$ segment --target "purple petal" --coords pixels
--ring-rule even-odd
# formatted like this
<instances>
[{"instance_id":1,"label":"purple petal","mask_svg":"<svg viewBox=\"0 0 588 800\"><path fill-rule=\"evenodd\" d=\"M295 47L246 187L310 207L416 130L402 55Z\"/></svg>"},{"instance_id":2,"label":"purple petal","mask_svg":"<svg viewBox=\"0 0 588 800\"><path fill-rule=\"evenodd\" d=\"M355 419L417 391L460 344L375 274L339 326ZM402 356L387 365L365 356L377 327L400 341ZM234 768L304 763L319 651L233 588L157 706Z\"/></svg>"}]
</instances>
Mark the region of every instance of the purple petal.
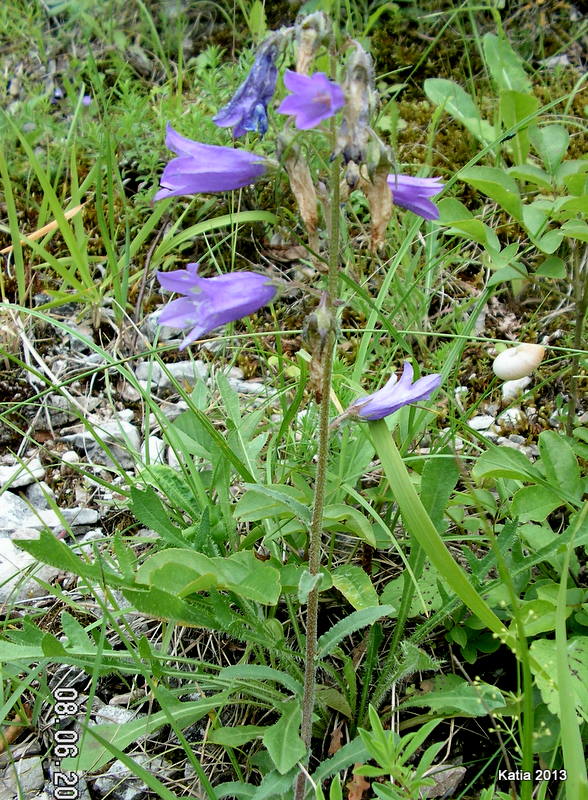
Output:
<instances>
[{"instance_id":1,"label":"purple petal","mask_svg":"<svg viewBox=\"0 0 588 800\"><path fill-rule=\"evenodd\" d=\"M437 195L443 189L444 185L439 178L420 178L399 174L392 174L388 176L387 181L393 196L393 202L397 205L430 220L439 218L439 212L435 204L427 198Z\"/></svg>"},{"instance_id":2,"label":"purple petal","mask_svg":"<svg viewBox=\"0 0 588 800\"><path fill-rule=\"evenodd\" d=\"M373 420L382 419L405 405L425 399L441 384L441 375L433 374L420 378L413 385L412 380L414 373L412 366L409 362L405 362L402 376L398 382L393 375L381 389L371 395L360 398L353 403L348 410L350 414L366 420Z\"/></svg>"},{"instance_id":3,"label":"purple petal","mask_svg":"<svg viewBox=\"0 0 588 800\"><path fill-rule=\"evenodd\" d=\"M343 106L345 101L344 94L340 86L333 82L323 73L315 73L311 77L287 70L283 79L286 86L293 94L285 99L278 108L278 112L295 116L295 123L297 128L303 130L315 127L324 120L332 116Z\"/></svg>"},{"instance_id":4,"label":"purple petal","mask_svg":"<svg viewBox=\"0 0 588 800\"><path fill-rule=\"evenodd\" d=\"M232 190L251 184L266 171L266 161L256 154L247 151L195 142L180 135L168 124L166 138L166 145L179 155L168 163L164 169L161 179L161 186L154 199L159 200L167 197Z\"/></svg>"},{"instance_id":5,"label":"purple petal","mask_svg":"<svg viewBox=\"0 0 588 800\"><path fill-rule=\"evenodd\" d=\"M188 264L187 270L179 270L168 273L158 273L158 279L164 288L180 292L186 296L171 302L160 314L159 323L180 327L194 326L182 343L181 349L215 328L255 312L274 298L278 289L263 275L247 271L216 276L212 278L202 278L197 274L198 264Z\"/></svg>"},{"instance_id":6,"label":"purple petal","mask_svg":"<svg viewBox=\"0 0 588 800\"><path fill-rule=\"evenodd\" d=\"M220 127L227 127L234 126L233 132L234 138L242 135L247 131L257 131L263 136L268 129L267 106L274 94L277 78L277 69L275 62L279 51L277 34L272 34L260 48L250 71L244 82L239 87L229 102L213 117L213 121Z\"/></svg>"}]
</instances>

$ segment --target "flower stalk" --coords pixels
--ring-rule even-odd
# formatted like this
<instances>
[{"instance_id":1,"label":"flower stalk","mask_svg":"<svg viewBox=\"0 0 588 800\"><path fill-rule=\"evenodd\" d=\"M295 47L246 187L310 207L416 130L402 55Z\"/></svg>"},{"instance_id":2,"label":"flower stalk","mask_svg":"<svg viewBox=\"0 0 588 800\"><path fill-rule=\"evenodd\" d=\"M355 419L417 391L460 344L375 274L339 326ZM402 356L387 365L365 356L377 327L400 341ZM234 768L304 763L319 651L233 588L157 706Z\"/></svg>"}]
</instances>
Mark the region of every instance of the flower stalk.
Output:
<instances>
[{"instance_id":1,"label":"flower stalk","mask_svg":"<svg viewBox=\"0 0 588 800\"><path fill-rule=\"evenodd\" d=\"M321 360L322 378L320 388L319 427L317 461L314 500L309 534L308 557L308 568L310 575L317 575L320 568L323 515L325 500L329 438L330 395L335 341L335 327L332 323L326 332ZM302 707L301 737L309 754L312 734L312 722L316 692L316 670L317 628L320 585L318 581L308 595L306 618L306 642L304 683ZM332 314L338 287L340 223L340 199L339 194L340 172L339 159L334 159L331 165L330 178L330 204L331 216L326 296L325 301L327 311ZM304 800L306 777L302 770L297 779L295 791L295 800ZM331 119L331 131L333 150L336 144L336 123Z\"/></svg>"}]
</instances>

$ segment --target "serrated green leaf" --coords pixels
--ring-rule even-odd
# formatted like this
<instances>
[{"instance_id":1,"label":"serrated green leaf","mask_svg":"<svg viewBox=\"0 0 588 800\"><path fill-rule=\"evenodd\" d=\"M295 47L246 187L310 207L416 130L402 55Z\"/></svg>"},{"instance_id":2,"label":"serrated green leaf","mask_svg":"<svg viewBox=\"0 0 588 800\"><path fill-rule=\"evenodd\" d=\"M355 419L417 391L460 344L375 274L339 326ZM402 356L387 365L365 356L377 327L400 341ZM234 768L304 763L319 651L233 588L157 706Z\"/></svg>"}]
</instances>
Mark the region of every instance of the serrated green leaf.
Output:
<instances>
[{"instance_id":1,"label":"serrated green leaf","mask_svg":"<svg viewBox=\"0 0 588 800\"><path fill-rule=\"evenodd\" d=\"M555 640L543 638L532 642L530 646L530 652L536 662L542 665L543 671L537 671L532 668L536 682L544 701L552 713L560 716L560 698L557 679L557 644ZM588 684L585 679L588 672L588 637L571 637L567 642L567 656L570 672L570 684L574 697L568 699L575 704L576 712L584 721L588 721Z\"/></svg>"},{"instance_id":2,"label":"serrated green leaf","mask_svg":"<svg viewBox=\"0 0 588 800\"><path fill-rule=\"evenodd\" d=\"M148 487L143 490L134 485L131 489L131 497L130 510L143 525L159 534L167 543L184 546L185 542L180 531L170 520L168 511L152 487Z\"/></svg>"},{"instance_id":3,"label":"serrated green leaf","mask_svg":"<svg viewBox=\"0 0 588 800\"><path fill-rule=\"evenodd\" d=\"M383 605L373 608L366 608L353 612L330 628L328 631L319 638L317 646L317 654L320 659L332 652L339 642L356 631L373 623L386 616L392 616L396 611L395 607L391 605Z\"/></svg>"},{"instance_id":4,"label":"serrated green leaf","mask_svg":"<svg viewBox=\"0 0 588 800\"><path fill-rule=\"evenodd\" d=\"M446 675L433 678L433 689L403 701L399 707L424 707L436 712L447 714L455 713L473 717L480 716L486 716L490 711L505 706L505 699L500 691L494 686L480 682L469 683L457 675Z\"/></svg>"},{"instance_id":5,"label":"serrated green leaf","mask_svg":"<svg viewBox=\"0 0 588 800\"><path fill-rule=\"evenodd\" d=\"M223 668L219 673L219 678L226 679L233 681L246 680L265 681L274 681L281 684L290 692L301 697L303 688L301 683L287 673L264 665L248 664L238 664Z\"/></svg>"}]
</instances>

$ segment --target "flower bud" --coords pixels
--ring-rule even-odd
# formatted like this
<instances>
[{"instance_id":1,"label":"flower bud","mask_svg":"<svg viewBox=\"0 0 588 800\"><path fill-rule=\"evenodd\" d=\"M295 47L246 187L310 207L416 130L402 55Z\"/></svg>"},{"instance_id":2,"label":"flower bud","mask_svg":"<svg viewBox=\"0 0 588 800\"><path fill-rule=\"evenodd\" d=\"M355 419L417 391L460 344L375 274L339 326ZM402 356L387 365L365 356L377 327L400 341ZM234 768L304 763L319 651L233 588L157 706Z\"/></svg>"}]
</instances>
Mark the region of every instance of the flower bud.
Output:
<instances>
[{"instance_id":1,"label":"flower bud","mask_svg":"<svg viewBox=\"0 0 588 800\"><path fill-rule=\"evenodd\" d=\"M308 74L310 66L321 43L330 35L332 30L330 21L323 12L316 12L309 15L302 20L297 27L296 32L297 57L296 62L296 72L303 74Z\"/></svg>"},{"instance_id":2,"label":"flower bud","mask_svg":"<svg viewBox=\"0 0 588 800\"><path fill-rule=\"evenodd\" d=\"M357 164L364 162L367 156L367 148L370 131L369 127L370 117L375 107L377 96L374 86L373 68L370 55L355 41L355 47L349 58L343 88L346 98L346 103L341 126L339 131L337 146L338 152L342 153L346 163L353 161Z\"/></svg>"}]
</instances>

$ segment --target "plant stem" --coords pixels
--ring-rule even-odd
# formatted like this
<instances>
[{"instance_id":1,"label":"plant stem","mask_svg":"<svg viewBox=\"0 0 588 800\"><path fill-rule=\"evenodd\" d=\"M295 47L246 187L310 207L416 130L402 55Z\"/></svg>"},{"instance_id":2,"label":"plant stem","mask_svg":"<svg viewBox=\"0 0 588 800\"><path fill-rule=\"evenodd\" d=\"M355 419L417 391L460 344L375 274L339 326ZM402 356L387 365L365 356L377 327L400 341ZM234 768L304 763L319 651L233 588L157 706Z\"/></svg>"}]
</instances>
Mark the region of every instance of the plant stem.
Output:
<instances>
[{"instance_id":1,"label":"plant stem","mask_svg":"<svg viewBox=\"0 0 588 800\"><path fill-rule=\"evenodd\" d=\"M323 513L325 500L329 436L330 393L334 353L335 327L331 324L326 335L321 362L321 369L318 448L314 500L309 534L308 557L308 570L311 575L318 575L320 568ZM302 707L301 737L310 755L312 723L316 691L316 659L319 594L318 581L308 595L306 618L306 640L304 685ZM340 221L339 172L339 163L337 159L332 161L330 177L331 217L327 283L327 309L332 314L338 287ZM304 800L306 777L302 771L296 781L295 800ZM331 125L332 141L337 140L334 118Z\"/></svg>"}]
</instances>

